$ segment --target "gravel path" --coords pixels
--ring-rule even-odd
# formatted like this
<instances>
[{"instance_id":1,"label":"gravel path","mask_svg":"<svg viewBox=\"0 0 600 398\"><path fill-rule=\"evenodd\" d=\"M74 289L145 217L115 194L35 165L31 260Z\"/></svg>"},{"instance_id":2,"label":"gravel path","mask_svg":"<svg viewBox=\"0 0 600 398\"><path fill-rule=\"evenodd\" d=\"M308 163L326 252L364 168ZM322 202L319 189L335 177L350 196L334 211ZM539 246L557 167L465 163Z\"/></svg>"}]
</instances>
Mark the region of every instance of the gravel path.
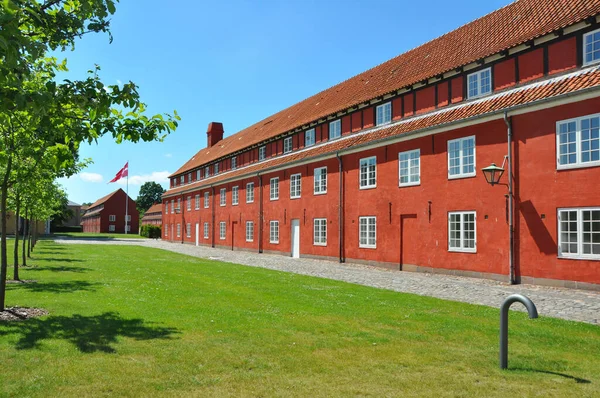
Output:
<instances>
[{"instance_id":1,"label":"gravel path","mask_svg":"<svg viewBox=\"0 0 600 398\"><path fill-rule=\"evenodd\" d=\"M286 256L237 251L172 243L158 240L118 239L109 240L95 239L57 239L56 242L68 244L103 244L136 245L156 248L197 257L319 277L401 292L499 308L504 299L511 294L517 293L528 296L536 305L541 315L600 325L600 293L591 291L530 285L509 285L491 280L432 274L392 271L374 267L354 264L340 264L336 262L301 258L296 259ZM524 310L520 304L515 304L513 308L517 310Z\"/></svg>"}]
</instances>

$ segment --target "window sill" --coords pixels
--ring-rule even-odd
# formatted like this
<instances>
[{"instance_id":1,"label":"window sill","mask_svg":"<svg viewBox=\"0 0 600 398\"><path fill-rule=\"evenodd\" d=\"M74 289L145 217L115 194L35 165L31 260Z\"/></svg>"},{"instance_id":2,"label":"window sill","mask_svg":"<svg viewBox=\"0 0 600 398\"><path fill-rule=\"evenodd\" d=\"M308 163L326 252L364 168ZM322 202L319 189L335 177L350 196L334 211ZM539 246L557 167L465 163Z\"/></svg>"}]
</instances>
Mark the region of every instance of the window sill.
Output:
<instances>
[{"instance_id":1,"label":"window sill","mask_svg":"<svg viewBox=\"0 0 600 398\"><path fill-rule=\"evenodd\" d=\"M475 254L477 253L476 249L450 249L449 247L448 252L461 253Z\"/></svg>"},{"instance_id":2,"label":"window sill","mask_svg":"<svg viewBox=\"0 0 600 398\"><path fill-rule=\"evenodd\" d=\"M313 241L313 245L316 246L322 247L326 247L328 245L325 243L314 243Z\"/></svg>"},{"instance_id":3,"label":"window sill","mask_svg":"<svg viewBox=\"0 0 600 398\"><path fill-rule=\"evenodd\" d=\"M360 245L359 243L359 248L366 249L376 249L376 245Z\"/></svg>"},{"instance_id":4,"label":"window sill","mask_svg":"<svg viewBox=\"0 0 600 398\"><path fill-rule=\"evenodd\" d=\"M279 241L272 241L268 242L271 244L279 244Z\"/></svg>"},{"instance_id":5,"label":"window sill","mask_svg":"<svg viewBox=\"0 0 600 398\"><path fill-rule=\"evenodd\" d=\"M399 188L410 187L414 186L418 186L422 184L419 182L415 182L413 183L409 183L399 184Z\"/></svg>"},{"instance_id":6,"label":"window sill","mask_svg":"<svg viewBox=\"0 0 600 398\"><path fill-rule=\"evenodd\" d=\"M327 191L323 191L325 192L314 192L315 197L316 196L320 195L324 195L327 194Z\"/></svg>"},{"instance_id":7,"label":"window sill","mask_svg":"<svg viewBox=\"0 0 600 398\"><path fill-rule=\"evenodd\" d=\"M363 190L374 189L378 186L374 185L370 185L368 186L362 186L358 189Z\"/></svg>"},{"instance_id":8,"label":"window sill","mask_svg":"<svg viewBox=\"0 0 600 398\"><path fill-rule=\"evenodd\" d=\"M592 167L596 167L600 166L600 161L592 161L590 162L573 164L563 165L558 165L557 163L557 171L565 170L580 169L588 168Z\"/></svg>"},{"instance_id":9,"label":"window sill","mask_svg":"<svg viewBox=\"0 0 600 398\"><path fill-rule=\"evenodd\" d=\"M468 100L471 100L480 99L480 98L488 96L493 94L493 91L489 91L491 92L485 92L487 93L479 94L474 96L470 96L466 99Z\"/></svg>"},{"instance_id":10,"label":"window sill","mask_svg":"<svg viewBox=\"0 0 600 398\"><path fill-rule=\"evenodd\" d=\"M582 67L586 67L598 64L600 63L600 59L596 60L594 60L590 62L586 63L587 62L583 62Z\"/></svg>"},{"instance_id":11,"label":"window sill","mask_svg":"<svg viewBox=\"0 0 600 398\"><path fill-rule=\"evenodd\" d=\"M448 175L448 180L462 179L467 178L471 178L476 177L476 172L473 173L465 174L452 175Z\"/></svg>"},{"instance_id":12,"label":"window sill","mask_svg":"<svg viewBox=\"0 0 600 398\"><path fill-rule=\"evenodd\" d=\"M254 201L248 201L245 203L250 204L254 203Z\"/></svg>"},{"instance_id":13,"label":"window sill","mask_svg":"<svg viewBox=\"0 0 600 398\"><path fill-rule=\"evenodd\" d=\"M292 196L289 198L293 200L294 199L301 199L301 196L296 196L292 197Z\"/></svg>"},{"instance_id":14,"label":"window sill","mask_svg":"<svg viewBox=\"0 0 600 398\"><path fill-rule=\"evenodd\" d=\"M595 261L600 261L600 255L587 255L589 256L583 255L566 255L562 254L564 255L558 255L557 257L558 259L567 260L576 260Z\"/></svg>"}]
</instances>

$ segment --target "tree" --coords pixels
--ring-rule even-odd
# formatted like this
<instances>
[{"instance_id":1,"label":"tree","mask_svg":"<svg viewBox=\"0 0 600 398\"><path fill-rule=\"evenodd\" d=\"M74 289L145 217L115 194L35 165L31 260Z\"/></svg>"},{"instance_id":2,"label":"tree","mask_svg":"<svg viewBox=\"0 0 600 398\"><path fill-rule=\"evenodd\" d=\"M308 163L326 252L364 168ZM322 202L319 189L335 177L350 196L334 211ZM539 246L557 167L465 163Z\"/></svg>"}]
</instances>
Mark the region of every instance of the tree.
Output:
<instances>
[{"instance_id":1,"label":"tree","mask_svg":"<svg viewBox=\"0 0 600 398\"><path fill-rule=\"evenodd\" d=\"M146 212L153 204L158 203L162 201L162 196L166 191L161 185L155 182L145 182L140 188L138 196L136 200L136 205L137 209L140 214Z\"/></svg>"},{"instance_id":2,"label":"tree","mask_svg":"<svg viewBox=\"0 0 600 398\"><path fill-rule=\"evenodd\" d=\"M56 72L67 70L66 62L47 56L50 50L74 48L77 39L88 33L109 31L110 16L115 12L115 0L4 0L0 6L0 217L0 311L4 309L7 267L6 222L8 193L17 181L16 170L27 164L25 177L42 167L53 172L55 177L73 175L85 164L79 163L78 150L82 142L92 143L108 133L119 143L125 140L133 142L160 140L177 128L178 115L160 114L150 117L145 115L146 106L140 99L137 86L132 82L122 85L105 86L99 76L99 65L90 70L86 79L56 82Z\"/></svg>"}]
</instances>

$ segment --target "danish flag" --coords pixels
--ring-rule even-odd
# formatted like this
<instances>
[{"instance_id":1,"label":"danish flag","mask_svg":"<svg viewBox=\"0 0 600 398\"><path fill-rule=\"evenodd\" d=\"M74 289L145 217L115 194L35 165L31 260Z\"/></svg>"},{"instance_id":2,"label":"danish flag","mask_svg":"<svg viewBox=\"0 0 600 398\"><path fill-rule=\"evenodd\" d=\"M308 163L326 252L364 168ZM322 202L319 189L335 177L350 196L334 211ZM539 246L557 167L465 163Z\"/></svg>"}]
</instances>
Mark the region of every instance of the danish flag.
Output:
<instances>
[{"instance_id":1,"label":"danish flag","mask_svg":"<svg viewBox=\"0 0 600 398\"><path fill-rule=\"evenodd\" d=\"M128 175L128 161L121 170L119 170L115 177L110 181L108 182L111 183L115 182L124 177L127 177Z\"/></svg>"}]
</instances>

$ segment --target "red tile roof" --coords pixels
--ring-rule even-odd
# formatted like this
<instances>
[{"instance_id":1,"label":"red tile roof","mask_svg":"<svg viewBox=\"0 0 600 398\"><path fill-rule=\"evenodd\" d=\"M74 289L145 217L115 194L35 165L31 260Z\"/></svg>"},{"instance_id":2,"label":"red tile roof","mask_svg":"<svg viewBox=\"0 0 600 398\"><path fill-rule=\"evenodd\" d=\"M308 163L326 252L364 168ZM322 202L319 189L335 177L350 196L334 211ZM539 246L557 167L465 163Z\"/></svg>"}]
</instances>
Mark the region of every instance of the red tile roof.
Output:
<instances>
[{"instance_id":1,"label":"red tile roof","mask_svg":"<svg viewBox=\"0 0 600 398\"><path fill-rule=\"evenodd\" d=\"M82 216L87 216L98 213L102 210L101 209L95 210L94 209L94 208L103 204L107 201L115 194L119 191L123 189L120 188L115 191L99 199L92 204L86 208L92 211L87 212Z\"/></svg>"},{"instance_id":2,"label":"red tile roof","mask_svg":"<svg viewBox=\"0 0 600 398\"><path fill-rule=\"evenodd\" d=\"M163 197L167 197L194 189L204 188L216 183L238 177L256 175L260 170L275 168L297 161L314 158L370 143L424 130L457 122L466 119L501 111L508 108L526 104L590 88L597 87L600 96L600 67L593 67L556 77L529 84L521 87L511 89L477 100L443 108L430 113L404 119L384 128L374 128L306 149L277 157L229 172L224 173L190 184L171 189Z\"/></svg>"},{"instance_id":3,"label":"red tile roof","mask_svg":"<svg viewBox=\"0 0 600 398\"><path fill-rule=\"evenodd\" d=\"M154 213L158 213L161 214L162 212L162 204L160 203L158 203L153 205L145 212L145 216L143 217L144 219L146 215L150 215Z\"/></svg>"},{"instance_id":4,"label":"red tile roof","mask_svg":"<svg viewBox=\"0 0 600 398\"><path fill-rule=\"evenodd\" d=\"M459 28L334 86L277 113L219 142L215 146L201 150L172 175L177 175L263 141L364 102L450 71L581 21L600 13L600 0L519 0Z\"/></svg>"}]
</instances>

